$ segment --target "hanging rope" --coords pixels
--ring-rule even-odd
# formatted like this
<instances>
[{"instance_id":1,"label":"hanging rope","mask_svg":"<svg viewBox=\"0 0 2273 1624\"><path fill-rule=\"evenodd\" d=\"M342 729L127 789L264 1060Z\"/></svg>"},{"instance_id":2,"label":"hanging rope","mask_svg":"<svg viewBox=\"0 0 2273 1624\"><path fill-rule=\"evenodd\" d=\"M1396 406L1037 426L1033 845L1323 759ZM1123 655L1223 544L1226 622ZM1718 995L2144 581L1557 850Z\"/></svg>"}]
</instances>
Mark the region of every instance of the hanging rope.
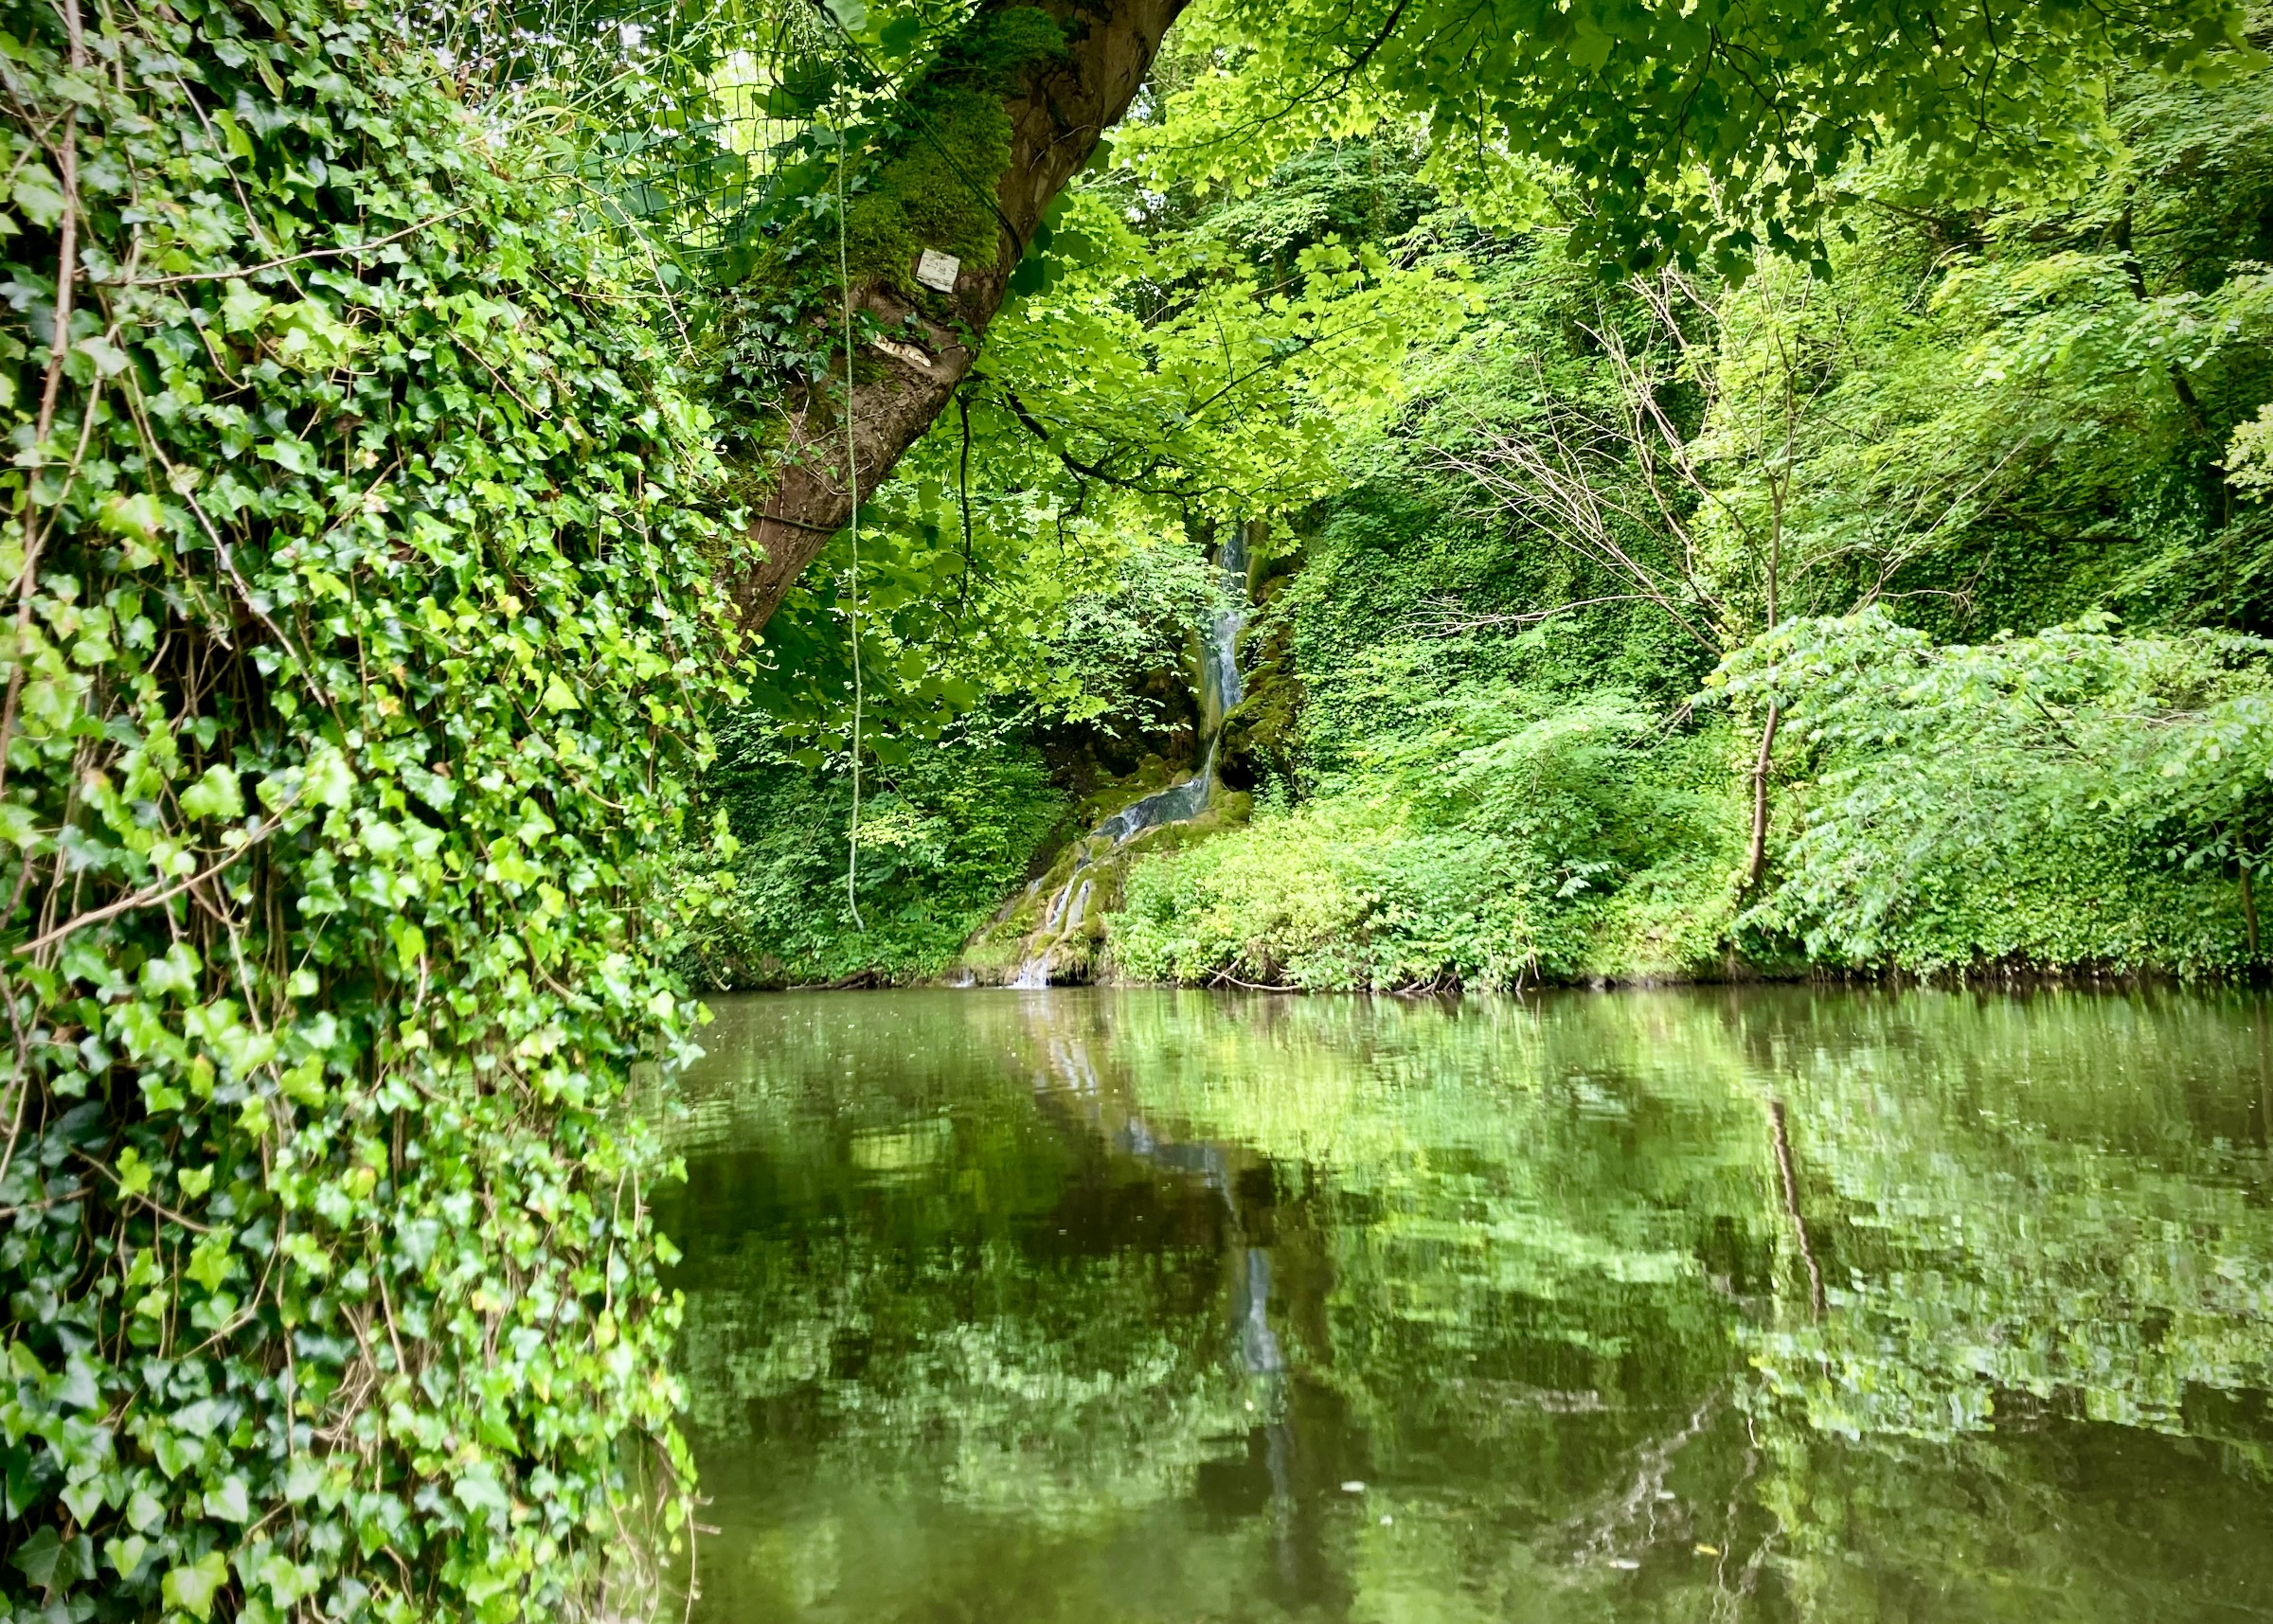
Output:
<instances>
[{"instance_id":1,"label":"hanging rope","mask_svg":"<svg viewBox=\"0 0 2273 1624\"><path fill-rule=\"evenodd\" d=\"M973 559L973 533L970 493L970 457L972 443L968 391L958 387L955 397L960 419L960 450L958 491L961 520L962 569L958 599L957 627L959 637L966 610Z\"/></svg>"},{"instance_id":2,"label":"hanging rope","mask_svg":"<svg viewBox=\"0 0 2273 1624\"><path fill-rule=\"evenodd\" d=\"M837 187L840 286L847 374L843 417L848 483L851 498L850 596L850 624L854 701L851 730L851 807L848 841L847 889L848 902L856 930L866 933L857 900L857 853L862 781L861 742L864 699L860 632L859 525L859 491L855 452L853 318L850 294L846 176L848 139L842 126L838 132Z\"/></svg>"}]
</instances>

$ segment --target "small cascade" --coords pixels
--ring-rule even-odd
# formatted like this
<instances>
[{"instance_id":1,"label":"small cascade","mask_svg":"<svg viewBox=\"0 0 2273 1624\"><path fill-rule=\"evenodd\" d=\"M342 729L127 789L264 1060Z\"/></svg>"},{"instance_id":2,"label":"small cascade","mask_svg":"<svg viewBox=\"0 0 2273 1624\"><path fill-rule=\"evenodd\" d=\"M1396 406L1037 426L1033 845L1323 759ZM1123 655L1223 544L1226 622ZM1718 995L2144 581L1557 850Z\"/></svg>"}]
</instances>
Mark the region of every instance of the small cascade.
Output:
<instances>
[{"instance_id":1,"label":"small cascade","mask_svg":"<svg viewBox=\"0 0 2273 1624\"><path fill-rule=\"evenodd\" d=\"M1208 742L1208 760L1202 776L1211 773L1215 742L1226 716L1244 698L1243 680L1237 658L1237 642L1248 617L1248 558L1244 525L1232 526L1222 550L1219 566L1224 605L1203 630L1201 655L1202 732Z\"/></svg>"},{"instance_id":2,"label":"small cascade","mask_svg":"<svg viewBox=\"0 0 2273 1624\"><path fill-rule=\"evenodd\" d=\"M1082 923L1095 881L1082 872L1097 860L1145 830L1195 818L1208 809L1216 786L1215 760L1224 721L1244 697L1236 644L1248 617L1248 556L1245 525L1230 526L1217 563L1224 603L1199 629L1199 691L1204 755L1199 768L1190 778L1135 802L1108 817L1080 841L1071 871L1051 901L1035 938L1045 945L1029 956L1008 985L1024 990L1048 987L1050 963L1059 941Z\"/></svg>"}]
</instances>

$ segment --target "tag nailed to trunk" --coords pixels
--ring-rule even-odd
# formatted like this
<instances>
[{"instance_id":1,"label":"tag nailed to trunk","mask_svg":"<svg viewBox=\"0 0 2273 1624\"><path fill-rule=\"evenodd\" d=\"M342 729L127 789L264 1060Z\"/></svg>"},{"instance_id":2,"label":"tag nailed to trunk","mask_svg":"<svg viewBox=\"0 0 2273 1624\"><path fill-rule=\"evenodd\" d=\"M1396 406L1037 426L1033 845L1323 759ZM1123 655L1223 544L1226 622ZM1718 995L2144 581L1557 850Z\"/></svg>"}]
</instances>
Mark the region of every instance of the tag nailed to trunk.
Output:
<instances>
[{"instance_id":1,"label":"tag nailed to trunk","mask_svg":"<svg viewBox=\"0 0 2273 1624\"><path fill-rule=\"evenodd\" d=\"M915 272L916 279L924 286L941 294L952 294L955 290L960 268L959 259L926 247L922 251Z\"/></svg>"}]
</instances>

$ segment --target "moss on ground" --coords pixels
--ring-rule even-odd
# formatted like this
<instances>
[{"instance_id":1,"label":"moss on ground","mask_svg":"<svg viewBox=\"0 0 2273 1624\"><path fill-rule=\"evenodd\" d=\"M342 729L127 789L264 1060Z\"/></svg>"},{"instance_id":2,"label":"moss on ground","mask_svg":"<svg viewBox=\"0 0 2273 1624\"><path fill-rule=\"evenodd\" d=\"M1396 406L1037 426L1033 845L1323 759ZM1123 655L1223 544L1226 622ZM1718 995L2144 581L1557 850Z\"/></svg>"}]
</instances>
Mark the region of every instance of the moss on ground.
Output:
<instances>
[{"instance_id":1,"label":"moss on ground","mask_svg":"<svg viewBox=\"0 0 2273 1624\"><path fill-rule=\"evenodd\" d=\"M1006 901L1000 912L969 939L945 979L1005 984L1040 955L1047 953L1052 982L1075 983L1112 979L1110 916L1122 909L1127 880L1135 866L1147 859L1180 853L1248 820L1252 797L1242 792L1219 790L1208 809L1195 818L1145 830L1119 846L1097 834L1085 835L1062 850L1047 871ZM1053 932L1047 919L1054 901L1076 877L1092 887L1079 922L1061 921ZM1120 787L1120 793L1100 796L1099 821L1163 785Z\"/></svg>"}]
</instances>

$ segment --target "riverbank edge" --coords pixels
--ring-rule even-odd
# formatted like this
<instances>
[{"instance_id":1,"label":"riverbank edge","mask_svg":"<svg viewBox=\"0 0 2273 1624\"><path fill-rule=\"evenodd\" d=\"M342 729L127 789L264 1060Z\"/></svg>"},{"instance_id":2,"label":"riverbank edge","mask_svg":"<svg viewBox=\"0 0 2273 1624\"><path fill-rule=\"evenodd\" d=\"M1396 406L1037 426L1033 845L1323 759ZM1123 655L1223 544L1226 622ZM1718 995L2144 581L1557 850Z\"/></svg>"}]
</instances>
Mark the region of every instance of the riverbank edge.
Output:
<instances>
[{"instance_id":1,"label":"riverbank edge","mask_svg":"<svg viewBox=\"0 0 2273 1624\"><path fill-rule=\"evenodd\" d=\"M1613 991L1766 986L1894 990L1907 990L2023 991L2074 989L2119 991L2163 988L2246 988L2266 986L2273 973L2263 964L2237 971L2179 972L2154 965L2124 969L2089 965L2043 965L2010 959L1924 972L1891 966L1845 967L1810 963L1762 963L1736 958L1717 971L1540 978L1511 988L1475 988L1454 981L1389 987L1342 988L1249 982L1227 974L1185 980L1146 979L1105 973L1052 979L1043 990L1069 989L1246 991L1281 995L1320 996L1458 997L1479 991L1513 996L1535 991ZM1012 990L1009 980L988 979L959 963L946 973L908 977L879 970L865 970L828 982L767 978L705 989L702 996L726 996L786 991L953 990Z\"/></svg>"}]
</instances>

